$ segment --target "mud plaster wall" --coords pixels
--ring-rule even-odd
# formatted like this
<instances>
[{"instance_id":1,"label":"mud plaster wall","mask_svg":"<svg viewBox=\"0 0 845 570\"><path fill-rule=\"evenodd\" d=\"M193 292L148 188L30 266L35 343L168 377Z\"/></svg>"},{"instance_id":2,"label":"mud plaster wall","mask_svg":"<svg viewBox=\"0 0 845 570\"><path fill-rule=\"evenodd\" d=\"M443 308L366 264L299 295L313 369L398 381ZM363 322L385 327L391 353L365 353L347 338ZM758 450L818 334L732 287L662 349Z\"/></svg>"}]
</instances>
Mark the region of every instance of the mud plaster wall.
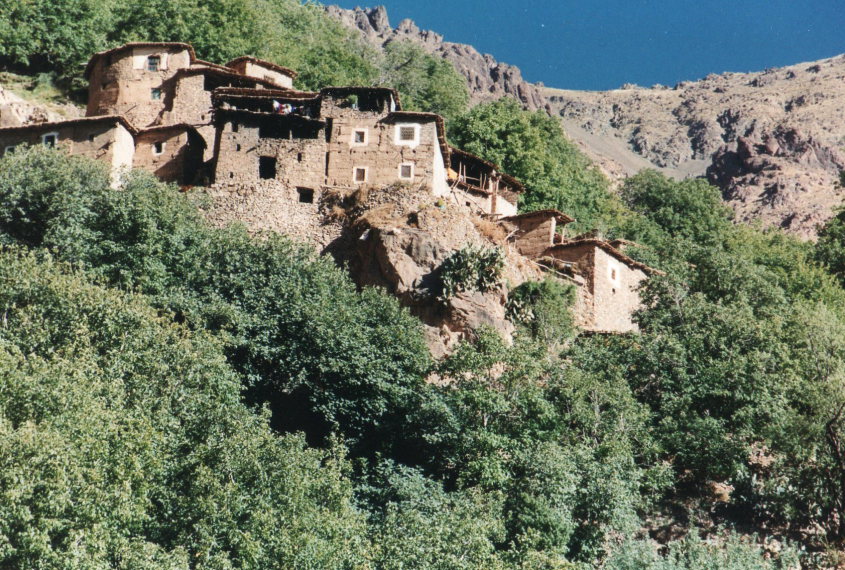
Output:
<instances>
[{"instance_id":1,"label":"mud plaster wall","mask_svg":"<svg viewBox=\"0 0 845 570\"><path fill-rule=\"evenodd\" d=\"M275 180L264 180L247 185L235 184L215 184L206 190L212 204L205 212L205 216L213 225L221 227L234 222L243 222L252 232L271 231L283 234L296 241L312 243L321 251L341 235L342 228L339 223L326 222L320 212L322 195L319 189L315 189L313 203L300 203L297 190Z\"/></svg>"},{"instance_id":2,"label":"mud plaster wall","mask_svg":"<svg viewBox=\"0 0 845 570\"><path fill-rule=\"evenodd\" d=\"M536 257L552 245L556 226L556 221L554 217L542 217L538 216L534 217L523 218L510 221L518 227L519 232L516 236L515 243L517 250L522 254L531 258Z\"/></svg>"},{"instance_id":3,"label":"mud plaster wall","mask_svg":"<svg viewBox=\"0 0 845 570\"><path fill-rule=\"evenodd\" d=\"M201 74L178 75L174 83L174 94L172 99L168 101L168 109L163 116L162 124L188 124L196 127L206 144L204 160L209 160L213 157L215 130L211 123L213 109L210 92L205 90L205 77Z\"/></svg>"},{"instance_id":4,"label":"mud plaster wall","mask_svg":"<svg viewBox=\"0 0 845 570\"><path fill-rule=\"evenodd\" d=\"M641 305L638 290L639 286L646 276L641 270L631 268L603 250L596 248L595 253L595 267L593 285L595 325L597 330L619 332L626 332L638 329L632 319L632 315ZM616 279L612 278L614 270Z\"/></svg>"},{"instance_id":5,"label":"mud plaster wall","mask_svg":"<svg viewBox=\"0 0 845 570\"><path fill-rule=\"evenodd\" d=\"M395 182L406 182L413 185L423 185L430 188L434 186L435 166L435 153L441 152L434 122L422 123L411 121L396 121L383 119L379 114L345 110L333 115L329 146L328 184L332 186L350 187L362 184L354 180L354 169L362 167L367 169L366 184L377 186L389 185ZM411 145L398 145L396 129L397 124L418 124L419 142ZM413 164L413 178L409 180L400 179L400 168L402 164ZM366 142L362 144L355 143L353 137L357 130L366 131Z\"/></svg>"},{"instance_id":6,"label":"mud plaster wall","mask_svg":"<svg viewBox=\"0 0 845 570\"><path fill-rule=\"evenodd\" d=\"M255 184L259 182L259 160L261 156L275 157L277 161L276 170L276 180L289 186L304 186L316 190L325 183L325 173L326 147L325 138L322 134L316 139L280 139L259 137L258 119L236 117L226 121L218 133L218 146L215 173L215 181L220 184ZM233 124L237 124L237 131L233 130Z\"/></svg>"},{"instance_id":7,"label":"mud plaster wall","mask_svg":"<svg viewBox=\"0 0 845 570\"><path fill-rule=\"evenodd\" d=\"M175 82L174 77L177 72L190 66L190 55L186 49L149 48L132 48L99 58L90 75L88 116L113 114L123 115L136 127L146 127L155 124L172 100L175 93ZM147 71L146 58L151 55L161 55L162 66L159 71ZM161 99L153 100L151 94L153 88L161 88ZM139 64L144 64L141 68L137 68Z\"/></svg>"},{"instance_id":8,"label":"mud plaster wall","mask_svg":"<svg viewBox=\"0 0 845 570\"><path fill-rule=\"evenodd\" d=\"M136 136L136 144L134 166L153 173L160 178L167 181L179 182L183 181L185 155L188 143L188 134L183 130L172 129L174 130L157 130L149 132L142 132ZM155 153L155 143L162 143L162 151L159 155Z\"/></svg>"},{"instance_id":9,"label":"mud plaster wall","mask_svg":"<svg viewBox=\"0 0 845 570\"><path fill-rule=\"evenodd\" d=\"M55 125L23 131L16 131L0 135L0 152L4 153L7 147L21 144L32 145L42 144L42 135L53 132L58 133L58 146L73 155L79 155L106 162L112 166L116 162L132 164L132 152L122 144L118 147L120 151L119 155L115 155L116 141L124 142L127 135L131 141L131 135L122 125L108 122L78 123L64 126L60 125Z\"/></svg>"}]
</instances>

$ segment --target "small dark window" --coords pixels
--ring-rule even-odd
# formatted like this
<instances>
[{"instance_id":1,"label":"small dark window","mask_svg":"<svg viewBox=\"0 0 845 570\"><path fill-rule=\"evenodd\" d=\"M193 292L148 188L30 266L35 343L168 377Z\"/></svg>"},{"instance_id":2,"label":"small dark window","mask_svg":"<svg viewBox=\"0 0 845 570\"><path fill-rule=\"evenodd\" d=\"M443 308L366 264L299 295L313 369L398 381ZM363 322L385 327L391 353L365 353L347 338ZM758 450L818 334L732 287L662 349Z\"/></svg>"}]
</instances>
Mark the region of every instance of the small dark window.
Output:
<instances>
[{"instance_id":1,"label":"small dark window","mask_svg":"<svg viewBox=\"0 0 845 570\"><path fill-rule=\"evenodd\" d=\"M229 173L229 178L232 179L234 178L234 173L232 172Z\"/></svg>"},{"instance_id":2,"label":"small dark window","mask_svg":"<svg viewBox=\"0 0 845 570\"><path fill-rule=\"evenodd\" d=\"M155 72L160 70L161 57L157 55L147 57L147 70Z\"/></svg>"},{"instance_id":3,"label":"small dark window","mask_svg":"<svg viewBox=\"0 0 845 570\"><path fill-rule=\"evenodd\" d=\"M301 152L297 154L297 158L298 162L302 162L303 158L303 154Z\"/></svg>"},{"instance_id":4,"label":"small dark window","mask_svg":"<svg viewBox=\"0 0 845 570\"><path fill-rule=\"evenodd\" d=\"M241 144L236 144L236 151L241 151Z\"/></svg>"},{"instance_id":5,"label":"small dark window","mask_svg":"<svg viewBox=\"0 0 845 570\"><path fill-rule=\"evenodd\" d=\"M47 134L42 136L42 141L45 146L51 147L55 147L58 139L58 135L54 134Z\"/></svg>"},{"instance_id":6,"label":"small dark window","mask_svg":"<svg viewBox=\"0 0 845 570\"><path fill-rule=\"evenodd\" d=\"M151 100L160 100L161 98L161 89L159 88L152 88L151 91Z\"/></svg>"},{"instance_id":7,"label":"small dark window","mask_svg":"<svg viewBox=\"0 0 845 570\"><path fill-rule=\"evenodd\" d=\"M103 82L101 85L101 89L104 90L108 89L110 87L111 83L109 82Z\"/></svg>"},{"instance_id":8,"label":"small dark window","mask_svg":"<svg viewBox=\"0 0 845 570\"><path fill-rule=\"evenodd\" d=\"M297 187L298 198L300 203L313 203L314 197L314 190L309 188L305 188Z\"/></svg>"},{"instance_id":9,"label":"small dark window","mask_svg":"<svg viewBox=\"0 0 845 570\"><path fill-rule=\"evenodd\" d=\"M367 137L367 132L364 130L355 130L354 133L354 144L365 144Z\"/></svg>"},{"instance_id":10,"label":"small dark window","mask_svg":"<svg viewBox=\"0 0 845 570\"><path fill-rule=\"evenodd\" d=\"M405 179L413 179L413 165L409 164L401 164L400 167L400 178Z\"/></svg>"},{"instance_id":11,"label":"small dark window","mask_svg":"<svg viewBox=\"0 0 845 570\"><path fill-rule=\"evenodd\" d=\"M89 134L88 138L89 142L94 142L95 138L95 135L93 134Z\"/></svg>"},{"instance_id":12,"label":"small dark window","mask_svg":"<svg viewBox=\"0 0 845 570\"><path fill-rule=\"evenodd\" d=\"M165 146L164 142L155 142L154 145L154 154L159 155L163 153L164 151Z\"/></svg>"},{"instance_id":13,"label":"small dark window","mask_svg":"<svg viewBox=\"0 0 845 570\"><path fill-rule=\"evenodd\" d=\"M362 167L355 168L354 177L355 182L366 182L367 178L367 168Z\"/></svg>"},{"instance_id":14,"label":"small dark window","mask_svg":"<svg viewBox=\"0 0 845 570\"><path fill-rule=\"evenodd\" d=\"M276 175L276 158L274 157L263 156L259 158L259 175L261 179L275 179Z\"/></svg>"},{"instance_id":15,"label":"small dark window","mask_svg":"<svg viewBox=\"0 0 845 570\"><path fill-rule=\"evenodd\" d=\"M232 132L238 132L239 130L239 123L235 122L233 122L232 125Z\"/></svg>"}]
</instances>

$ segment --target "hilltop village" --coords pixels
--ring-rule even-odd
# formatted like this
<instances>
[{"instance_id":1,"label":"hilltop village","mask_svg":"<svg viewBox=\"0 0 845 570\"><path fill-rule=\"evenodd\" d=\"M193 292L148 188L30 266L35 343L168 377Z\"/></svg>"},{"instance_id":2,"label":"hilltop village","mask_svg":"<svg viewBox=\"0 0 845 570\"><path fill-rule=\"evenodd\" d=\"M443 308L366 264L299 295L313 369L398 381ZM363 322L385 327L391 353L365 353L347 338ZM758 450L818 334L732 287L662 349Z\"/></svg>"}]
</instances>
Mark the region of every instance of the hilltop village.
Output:
<instances>
[{"instance_id":1,"label":"hilltop village","mask_svg":"<svg viewBox=\"0 0 845 570\"><path fill-rule=\"evenodd\" d=\"M221 224L238 220L257 230L274 230L332 253L343 243L343 225L328 206L342 196L384 193L382 203L399 196L450 208L501 227L508 248L540 271L567 280L577 286L576 324L588 331L616 333L637 329L631 317L639 306L638 285L655 271L624 254L625 241L605 241L594 233L567 237L559 230L574 219L554 209L517 214L522 184L492 163L447 144L444 120L436 114L404 111L397 91L382 87L326 87L315 93L294 90L295 71L247 55L221 65L197 59L191 45L179 43L131 43L93 55L84 73L90 87L86 118L0 129L0 153L10 153L20 144L58 146L75 155L82 155L109 163L115 187L130 167L149 171L161 179L183 186L207 186L214 203L208 214L212 222Z\"/></svg>"}]
</instances>

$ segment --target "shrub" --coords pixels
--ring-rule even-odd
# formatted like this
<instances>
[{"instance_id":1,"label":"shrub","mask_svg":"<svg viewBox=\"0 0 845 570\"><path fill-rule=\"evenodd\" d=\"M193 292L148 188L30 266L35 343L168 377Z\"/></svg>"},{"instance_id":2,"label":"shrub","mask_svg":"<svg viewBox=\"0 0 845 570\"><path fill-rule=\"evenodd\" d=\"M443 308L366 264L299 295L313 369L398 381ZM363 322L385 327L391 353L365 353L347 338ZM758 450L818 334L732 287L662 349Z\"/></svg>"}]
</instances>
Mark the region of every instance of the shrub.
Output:
<instances>
[{"instance_id":1,"label":"shrub","mask_svg":"<svg viewBox=\"0 0 845 570\"><path fill-rule=\"evenodd\" d=\"M469 246L455 252L442 263L440 270L442 285L442 293L441 298L448 299L460 292L469 291L487 292L500 285L502 272L504 267L504 253L498 248L488 248Z\"/></svg>"}]
</instances>

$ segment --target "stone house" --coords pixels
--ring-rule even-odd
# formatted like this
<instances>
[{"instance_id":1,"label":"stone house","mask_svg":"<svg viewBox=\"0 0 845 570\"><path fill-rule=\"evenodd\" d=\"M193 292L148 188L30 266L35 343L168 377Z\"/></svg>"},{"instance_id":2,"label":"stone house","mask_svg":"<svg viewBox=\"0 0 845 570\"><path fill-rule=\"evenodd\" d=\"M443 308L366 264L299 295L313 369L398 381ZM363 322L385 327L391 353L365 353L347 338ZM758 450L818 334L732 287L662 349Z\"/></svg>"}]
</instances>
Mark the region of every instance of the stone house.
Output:
<instances>
[{"instance_id":1,"label":"stone house","mask_svg":"<svg viewBox=\"0 0 845 570\"><path fill-rule=\"evenodd\" d=\"M536 261L557 276L576 285L575 324L584 330L600 333L622 333L638 330L632 316L641 306L638 289L644 280L660 272L626 255L622 250L629 245L637 245L626 240L603 241L595 231L569 239L556 230L576 220L556 210L540 210L519 215L502 218L500 222L509 233L509 241L523 255Z\"/></svg>"},{"instance_id":2,"label":"stone house","mask_svg":"<svg viewBox=\"0 0 845 570\"><path fill-rule=\"evenodd\" d=\"M214 177L217 185L252 185L264 180L276 180L282 188L297 188L299 201L318 201L324 189L356 189L362 187L382 187L398 183L421 188L434 197L449 200L483 214L516 213L517 193L523 189L514 178L497 173L496 166L446 144L444 119L436 114L402 111L398 93L393 89L377 87L330 87L314 93L279 90L221 88L214 92L216 136L215 140Z\"/></svg>"},{"instance_id":3,"label":"stone house","mask_svg":"<svg viewBox=\"0 0 845 570\"><path fill-rule=\"evenodd\" d=\"M113 182L117 181L119 174L122 170L129 170L134 164L136 129L121 116L100 116L83 118L59 122L0 128L0 157L13 151L18 145L44 145L61 147L71 154L84 156L107 163L111 170Z\"/></svg>"},{"instance_id":4,"label":"stone house","mask_svg":"<svg viewBox=\"0 0 845 570\"><path fill-rule=\"evenodd\" d=\"M88 116L105 115L121 115L139 128L180 124L191 125L204 137L209 153L213 148L214 129L211 125L211 94L216 88L226 86L245 87L290 88L296 75L293 71L253 58L240 58L231 62L234 67L222 66L197 59L193 49L189 44L173 43L135 42L95 54L86 66L85 77L89 83Z\"/></svg>"}]
</instances>

